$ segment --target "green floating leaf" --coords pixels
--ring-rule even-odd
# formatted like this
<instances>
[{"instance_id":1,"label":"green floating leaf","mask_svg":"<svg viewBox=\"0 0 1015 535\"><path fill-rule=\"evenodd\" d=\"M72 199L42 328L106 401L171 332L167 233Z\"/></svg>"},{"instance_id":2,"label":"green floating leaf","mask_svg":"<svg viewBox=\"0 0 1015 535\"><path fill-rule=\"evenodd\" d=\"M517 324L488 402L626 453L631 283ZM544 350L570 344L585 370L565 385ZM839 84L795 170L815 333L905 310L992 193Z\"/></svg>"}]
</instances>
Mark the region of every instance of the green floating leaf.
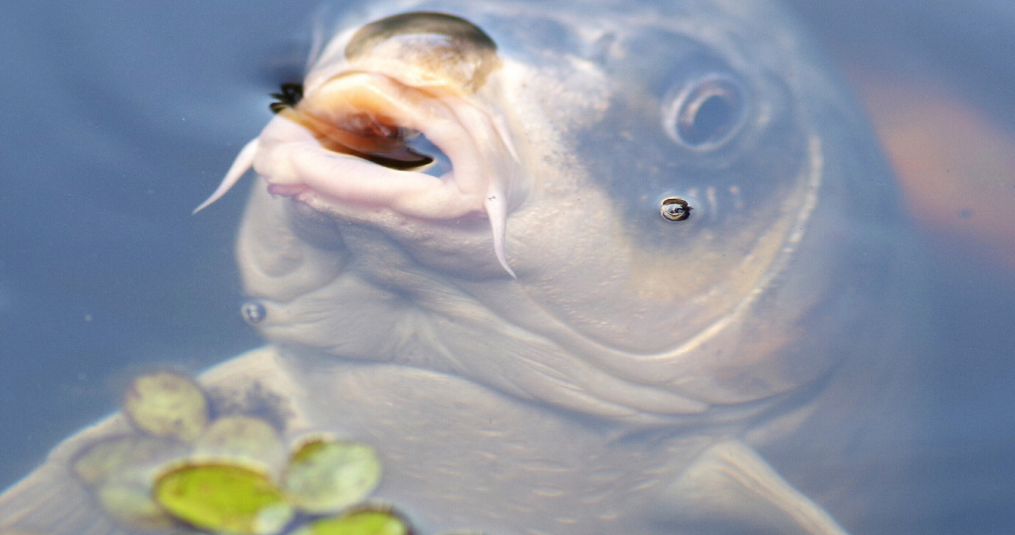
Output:
<instances>
[{"instance_id":1,"label":"green floating leaf","mask_svg":"<svg viewBox=\"0 0 1015 535\"><path fill-rule=\"evenodd\" d=\"M365 444L344 443L325 438L317 438L306 442L295 451L289 463L283 485L286 494L295 506L307 512L318 514L335 512L360 502L374 490L380 481L381 465L373 449Z\"/></svg>"},{"instance_id":2,"label":"green floating leaf","mask_svg":"<svg viewBox=\"0 0 1015 535\"><path fill-rule=\"evenodd\" d=\"M160 476L155 483L154 494L156 501L173 516L198 528L214 532L251 535L269 535L278 533L292 520L293 510L285 501L281 492L263 472L236 464L195 462L172 469Z\"/></svg>"},{"instance_id":3,"label":"green floating leaf","mask_svg":"<svg viewBox=\"0 0 1015 535\"><path fill-rule=\"evenodd\" d=\"M209 457L232 458L262 464L271 472L277 474L285 464L287 455L285 447L273 426L263 419L241 415L223 417L214 421L194 445L194 455Z\"/></svg>"},{"instance_id":4,"label":"green floating leaf","mask_svg":"<svg viewBox=\"0 0 1015 535\"><path fill-rule=\"evenodd\" d=\"M312 522L292 534L295 535L407 535L411 532L408 524L398 516L391 512L379 510L361 510L338 517L324 519Z\"/></svg>"},{"instance_id":5,"label":"green floating leaf","mask_svg":"<svg viewBox=\"0 0 1015 535\"><path fill-rule=\"evenodd\" d=\"M157 437L171 438L185 442L194 442L203 431L208 421L208 402L201 388L190 378L178 373L164 371L140 376L134 380L124 396L123 409L135 427L141 431Z\"/></svg>"}]
</instances>

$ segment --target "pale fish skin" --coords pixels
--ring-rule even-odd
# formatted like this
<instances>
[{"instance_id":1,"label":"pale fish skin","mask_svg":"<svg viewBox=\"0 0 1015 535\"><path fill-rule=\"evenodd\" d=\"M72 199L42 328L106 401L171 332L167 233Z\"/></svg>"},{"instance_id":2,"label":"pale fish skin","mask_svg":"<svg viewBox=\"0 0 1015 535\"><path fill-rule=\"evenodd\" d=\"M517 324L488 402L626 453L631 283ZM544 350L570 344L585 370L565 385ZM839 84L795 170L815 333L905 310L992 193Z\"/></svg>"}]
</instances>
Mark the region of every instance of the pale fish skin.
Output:
<instances>
[{"instance_id":1,"label":"pale fish skin","mask_svg":"<svg viewBox=\"0 0 1015 535\"><path fill-rule=\"evenodd\" d=\"M239 232L237 254L245 291L265 312L255 325L270 345L226 362L201 376L205 384L229 387L259 382L289 403L288 436L323 430L375 446L386 470L375 497L396 504L423 534L465 529L497 535L615 533L748 533L837 534L875 531L890 509L895 473L877 462L908 435L901 392L910 364L903 329L888 328L905 298L905 234L899 226L896 191L863 122L810 41L780 7L761 1L677 0L659 4L610 2L407 2L373 5L348 14L304 80L304 98L281 111L241 153L212 202L252 168L259 175ZM0 527L57 535L120 533L67 472L67 462L82 445L125 425L117 416L64 442L43 466L0 498ZM446 155L451 166L433 174L388 168L360 157L378 138L345 155L322 146L326 128L354 130L362 119L420 132ZM458 30L482 29L497 47L474 37L457 42L361 25L395 14L438 10L462 18ZM687 221L667 221L659 213L666 197L681 197L693 208Z\"/></svg>"}]
</instances>

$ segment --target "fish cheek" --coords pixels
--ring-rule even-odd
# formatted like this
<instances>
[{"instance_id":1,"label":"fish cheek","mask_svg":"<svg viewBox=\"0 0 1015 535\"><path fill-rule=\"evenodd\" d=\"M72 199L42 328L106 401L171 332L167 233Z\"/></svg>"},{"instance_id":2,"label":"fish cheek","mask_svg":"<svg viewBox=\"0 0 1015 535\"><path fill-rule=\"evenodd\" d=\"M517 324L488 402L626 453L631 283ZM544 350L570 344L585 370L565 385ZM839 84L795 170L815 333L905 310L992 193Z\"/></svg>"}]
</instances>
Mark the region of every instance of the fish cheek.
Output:
<instances>
[{"instance_id":1,"label":"fish cheek","mask_svg":"<svg viewBox=\"0 0 1015 535\"><path fill-rule=\"evenodd\" d=\"M807 136L797 110L789 105L792 91L775 76L736 77L718 68L705 74L691 76L661 98L652 100L653 105L633 102L628 98L617 102L604 122L619 125L621 135L593 141L600 148L586 151L597 159L593 167L610 171L605 181L624 208L631 232L640 249L679 259L673 265L689 265L718 252L726 256L747 253L747 243L771 226L785 201L801 180L801 169L808 161ZM696 125L709 130L699 144L682 138L680 120L686 120L689 106L700 111L716 99L723 99L716 124ZM680 218L666 218L661 210L666 202L686 204ZM628 154L624 159L599 157L598 154ZM704 117L699 119L709 124L714 117Z\"/></svg>"},{"instance_id":2,"label":"fish cheek","mask_svg":"<svg viewBox=\"0 0 1015 535\"><path fill-rule=\"evenodd\" d=\"M577 140L586 167L611 203L616 217L609 243L626 244L609 250L611 254L623 257L611 310L597 310L593 304L584 307L588 322L608 322L616 331L605 341L634 350L660 350L679 337L699 332L718 318L724 316L766 276L789 231L806 174L808 162L807 139L793 109L786 106L786 87L763 84L750 94L766 96L769 91L774 93L764 110L752 104L746 112L751 121L723 145L714 144L706 149L678 145L664 131L661 118L662 101L644 89L615 92L600 127L587 129ZM691 209L689 218L679 221L666 220L659 214L662 201L674 197L684 200ZM633 314L606 316L617 310L631 310ZM603 339L605 328L588 334ZM654 333L659 339L657 345L646 342Z\"/></svg>"}]
</instances>

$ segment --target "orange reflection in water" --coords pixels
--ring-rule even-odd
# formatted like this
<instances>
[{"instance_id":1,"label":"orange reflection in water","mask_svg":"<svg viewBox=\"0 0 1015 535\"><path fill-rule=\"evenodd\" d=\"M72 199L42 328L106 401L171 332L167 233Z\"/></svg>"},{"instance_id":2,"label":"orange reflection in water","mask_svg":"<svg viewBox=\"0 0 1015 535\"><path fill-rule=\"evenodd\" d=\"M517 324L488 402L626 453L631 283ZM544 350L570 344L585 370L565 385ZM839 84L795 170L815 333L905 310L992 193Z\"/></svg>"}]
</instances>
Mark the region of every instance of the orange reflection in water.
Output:
<instances>
[{"instance_id":1,"label":"orange reflection in water","mask_svg":"<svg viewBox=\"0 0 1015 535\"><path fill-rule=\"evenodd\" d=\"M901 183L909 214L924 231L933 234L933 243L957 254L971 254L997 262L1009 270L1015 270L1015 132L960 97L958 93L936 84L853 71L850 76L864 105L868 111L886 154Z\"/></svg>"}]
</instances>

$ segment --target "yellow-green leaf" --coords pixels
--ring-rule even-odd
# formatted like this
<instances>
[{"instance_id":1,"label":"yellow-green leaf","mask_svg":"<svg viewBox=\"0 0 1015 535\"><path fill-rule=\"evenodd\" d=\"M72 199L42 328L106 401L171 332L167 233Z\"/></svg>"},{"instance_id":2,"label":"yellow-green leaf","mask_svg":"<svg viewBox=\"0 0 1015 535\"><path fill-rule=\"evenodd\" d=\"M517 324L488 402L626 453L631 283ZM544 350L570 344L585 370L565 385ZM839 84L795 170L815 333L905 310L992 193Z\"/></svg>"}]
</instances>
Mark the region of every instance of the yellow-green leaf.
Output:
<instances>
[{"instance_id":1,"label":"yellow-green leaf","mask_svg":"<svg viewBox=\"0 0 1015 535\"><path fill-rule=\"evenodd\" d=\"M343 516L319 520L311 523L297 531L292 535L408 535L410 531L409 526L398 516L390 512L377 510L361 510Z\"/></svg>"},{"instance_id":2,"label":"yellow-green leaf","mask_svg":"<svg viewBox=\"0 0 1015 535\"><path fill-rule=\"evenodd\" d=\"M201 529L215 532L251 535L268 535L280 532L292 518L293 510L285 501L281 492L263 472L237 464L193 462L167 471L157 479L154 490L155 500L167 511L176 518Z\"/></svg>"}]
</instances>

